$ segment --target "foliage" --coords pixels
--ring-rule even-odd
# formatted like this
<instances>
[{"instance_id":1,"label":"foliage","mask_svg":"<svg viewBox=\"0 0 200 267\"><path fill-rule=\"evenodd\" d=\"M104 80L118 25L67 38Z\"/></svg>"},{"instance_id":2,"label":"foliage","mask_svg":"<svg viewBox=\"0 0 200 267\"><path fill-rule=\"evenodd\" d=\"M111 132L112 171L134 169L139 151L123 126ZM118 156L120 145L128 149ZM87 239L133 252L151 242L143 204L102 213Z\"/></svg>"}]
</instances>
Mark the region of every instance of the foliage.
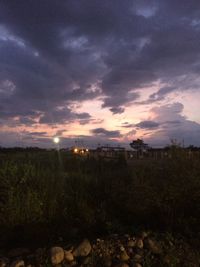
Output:
<instances>
[{"instance_id":1,"label":"foliage","mask_svg":"<svg viewBox=\"0 0 200 267\"><path fill-rule=\"evenodd\" d=\"M190 158L183 149L173 147L171 151L172 157L157 161L152 159L134 160L128 164L123 160L113 161L107 161L100 159L75 157L64 152L52 151L24 151L0 153L0 228L4 229L8 227L12 228L19 225L58 224L68 225L68 232L74 227L80 228L84 231L105 231L110 232L140 225L162 229L183 232L190 235L200 231L200 173L199 154Z\"/></svg>"},{"instance_id":2,"label":"foliage","mask_svg":"<svg viewBox=\"0 0 200 267\"><path fill-rule=\"evenodd\" d=\"M138 151L145 150L149 148L147 143L146 145L142 139L136 139L138 140L133 140L130 144L131 148L134 149Z\"/></svg>"}]
</instances>

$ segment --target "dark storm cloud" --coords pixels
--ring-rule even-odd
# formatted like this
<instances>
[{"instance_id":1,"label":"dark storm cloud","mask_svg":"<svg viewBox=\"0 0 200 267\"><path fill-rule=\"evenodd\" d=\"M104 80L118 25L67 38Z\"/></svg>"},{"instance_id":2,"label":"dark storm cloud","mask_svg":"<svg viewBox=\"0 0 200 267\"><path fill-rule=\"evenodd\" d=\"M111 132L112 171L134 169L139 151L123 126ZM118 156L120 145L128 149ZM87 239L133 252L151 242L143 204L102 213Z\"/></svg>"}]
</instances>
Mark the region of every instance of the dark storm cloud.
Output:
<instances>
[{"instance_id":1,"label":"dark storm cloud","mask_svg":"<svg viewBox=\"0 0 200 267\"><path fill-rule=\"evenodd\" d=\"M122 113L127 105L138 100L145 87L159 81L161 86L158 92L152 93L146 103L162 100L171 92L194 89L198 91L200 64L200 2L195 0L166 0L138 1L122 0L105 1L91 0L73 1L33 0L10 1L2 0L0 6L0 116L4 118L12 118L18 115L23 123L30 124L35 118L40 117L40 123L59 123L79 117L76 113L70 110L70 104L73 100L78 102L103 96L103 108L109 108L114 114ZM57 108L65 106L62 111Z\"/></svg>"},{"instance_id":2,"label":"dark storm cloud","mask_svg":"<svg viewBox=\"0 0 200 267\"><path fill-rule=\"evenodd\" d=\"M98 136L102 136L108 138L116 138L121 136L120 131L116 130L114 131L110 131L103 128L98 128L91 130L91 134L92 132L93 136L97 135Z\"/></svg>"},{"instance_id":3,"label":"dark storm cloud","mask_svg":"<svg viewBox=\"0 0 200 267\"><path fill-rule=\"evenodd\" d=\"M138 127L136 128L147 129L151 129L158 128L160 124L158 122L152 121L142 121L134 126Z\"/></svg>"},{"instance_id":4,"label":"dark storm cloud","mask_svg":"<svg viewBox=\"0 0 200 267\"><path fill-rule=\"evenodd\" d=\"M68 123L73 120L78 120L79 122L87 120L88 121L89 121L91 117L89 113L83 112L85 113L75 113L70 110L71 109L66 108L63 108L59 109L55 109L46 113L40 117L40 123L49 124L64 123Z\"/></svg>"},{"instance_id":5,"label":"dark storm cloud","mask_svg":"<svg viewBox=\"0 0 200 267\"><path fill-rule=\"evenodd\" d=\"M22 132L22 133L27 135L30 136L47 136L48 134L49 133L42 131L44 132Z\"/></svg>"},{"instance_id":6,"label":"dark storm cloud","mask_svg":"<svg viewBox=\"0 0 200 267\"><path fill-rule=\"evenodd\" d=\"M136 124L130 123L127 122L122 124L121 127L126 128L133 128L148 129L146 130L151 129L157 129L160 125L160 123L150 120L144 120L146 121L142 121Z\"/></svg>"},{"instance_id":7,"label":"dark storm cloud","mask_svg":"<svg viewBox=\"0 0 200 267\"><path fill-rule=\"evenodd\" d=\"M110 108L110 111L114 114L120 114L124 112L124 108L120 107L112 107L114 108Z\"/></svg>"},{"instance_id":8,"label":"dark storm cloud","mask_svg":"<svg viewBox=\"0 0 200 267\"><path fill-rule=\"evenodd\" d=\"M179 120L171 120L164 122L167 124L174 124L172 125L176 124L180 124L182 122Z\"/></svg>"},{"instance_id":9,"label":"dark storm cloud","mask_svg":"<svg viewBox=\"0 0 200 267\"><path fill-rule=\"evenodd\" d=\"M87 119L91 118L90 114L85 112L83 113L76 114L76 116L80 119Z\"/></svg>"},{"instance_id":10,"label":"dark storm cloud","mask_svg":"<svg viewBox=\"0 0 200 267\"><path fill-rule=\"evenodd\" d=\"M29 126L27 125L32 125L36 123L37 122L29 117L24 116L20 116L18 122L19 124L23 124Z\"/></svg>"},{"instance_id":11,"label":"dark storm cloud","mask_svg":"<svg viewBox=\"0 0 200 267\"><path fill-rule=\"evenodd\" d=\"M171 86L168 86L160 88L157 92L150 95L148 100L145 102L149 103L153 103L153 102L162 100L166 97L165 96L172 92L176 90L178 88Z\"/></svg>"}]
</instances>

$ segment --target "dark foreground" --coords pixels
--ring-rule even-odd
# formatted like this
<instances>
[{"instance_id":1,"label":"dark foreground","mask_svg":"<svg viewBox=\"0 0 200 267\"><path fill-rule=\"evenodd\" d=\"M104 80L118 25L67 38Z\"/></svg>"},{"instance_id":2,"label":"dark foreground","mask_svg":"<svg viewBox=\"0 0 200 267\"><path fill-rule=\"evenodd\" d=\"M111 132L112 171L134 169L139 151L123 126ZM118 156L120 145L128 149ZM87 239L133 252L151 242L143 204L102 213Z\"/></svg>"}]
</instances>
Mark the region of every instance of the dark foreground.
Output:
<instances>
[{"instance_id":1,"label":"dark foreground","mask_svg":"<svg viewBox=\"0 0 200 267\"><path fill-rule=\"evenodd\" d=\"M33 250L26 248L20 248L1 251L0 266L24 267L26 266L30 267L37 266L39 267L44 266L71 267L69 266L104 267L148 267L152 266L159 267L179 267L198 267L200 262L200 255L199 251L180 238L175 239L172 235L166 233L165 235L155 235L155 233L141 232L136 235L120 235L114 234L102 239L99 238L90 242L87 238L76 244L72 242L67 244L55 244L55 246L49 247L44 247Z\"/></svg>"},{"instance_id":2,"label":"dark foreground","mask_svg":"<svg viewBox=\"0 0 200 267\"><path fill-rule=\"evenodd\" d=\"M172 159L154 160L150 159L134 161L128 163L122 158L112 161L107 161L103 159L86 158L76 157L65 152L32 150L18 151L9 151L5 150L0 153L0 248L4 251L19 247L27 247L32 250L42 247L50 248L53 244L61 244L61 239L64 244L80 242L85 237L92 241L101 236L108 237L114 233L118 233L121 237L125 233L133 233L142 229L149 229L158 235L162 233L171 233L174 238L183 239L185 243L191 245L193 252L200 247L200 170L199 157L189 157L181 148L172 148Z\"/></svg>"}]
</instances>

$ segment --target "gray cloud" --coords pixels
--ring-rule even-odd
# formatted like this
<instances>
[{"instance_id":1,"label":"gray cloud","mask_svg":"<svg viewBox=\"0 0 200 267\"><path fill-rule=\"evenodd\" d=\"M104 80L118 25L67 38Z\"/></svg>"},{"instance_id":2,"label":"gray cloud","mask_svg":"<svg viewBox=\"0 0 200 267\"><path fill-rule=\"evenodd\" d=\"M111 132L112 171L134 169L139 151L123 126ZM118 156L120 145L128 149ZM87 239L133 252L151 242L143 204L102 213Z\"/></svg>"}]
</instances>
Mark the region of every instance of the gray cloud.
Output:
<instances>
[{"instance_id":1,"label":"gray cloud","mask_svg":"<svg viewBox=\"0 0 200 267\"><path fill-rule=\"evenodd\" d=\"M169 104L152 107L150 111L153 113L154 120L145 120L138 123L134 124L126 122L121 125L122 128L133 129L124 136L126 138L128 137L133 139L138 137L137 130L140 129L144 130L140 137L144 138L146 142L153 146L162 146L170 144L170 139L176 139L179 143L183 143L187 146L192 144L199 146L200 144L199 138L200 132L200 124L196 122L189 119L183 115L184 109L184 104L177 102Z\"/></svg>"},{"instance_id":2,"label":"gray cloud","mask_svg":"<svg viewBox=\"0 0 200 267\"><path fill-rule=\"evenodd\" d=\"M122 124L121 127L126 128L133 128L148 129L146 130L151 129L157 129L160 125L161 124L155 121L149 120L144 120L146 121L142 121L136 124L130 123L127 122Z\"/></svg>"},{"instance_id":3,"label":"gray cloud","mask_svg":"<svg viewBox=\"0 0 200 267\"><path fill-rule=\"evenodd\" d=\"M91 133L94 135L101 136L108 138L116 138L121 136L120 131L116 130L114 131L110 131L103 128L97 128L92 130L91 129Z\"/></svg>"},{"instance_id":4,"label":"gray cloud","mask_svg":"<svg viewBox=\"0 0 200 267\"><path fill-rule=\"evenodd\" d=\"M153 82L159 80L166 85L150 97L152 101L163 98L170 90L168 85L169 79L172 84L173 90L177 89L176 78L188 74L198 75L199 69L198 60L199 56L200 32L198 25L199 15L197 11L200 6L196 1L181 3L177 0L172 2L164 0L153 2L151 7L147 1L137 1L133 3L127 0L122 1L83 1L76 3L72 1L38 1L21 1L19 5L12 1L1 1L1 20L2 24L1 33L1 68L5 70L1 74L1 80L10 80L16 85L16 91L12 99L18 98L19 106L22 101L29 101L30 109L41 110L46 109L39 99L42 99L54 107L61 103L72 100L78 100L91 99L99 95L99 91L88 93L87 87L102 80L102 93L107 96L102 107L109 107L114 114L117 109L122 111L125 105L140 95L130 94L131 91L141 89ZM186 82L190 88L196 85L188 78ZM28 107L22 112L26 113Z\"/></svg>"},{"instance_id":5,"label":"gray cloud","mask_svg":"<svg viewBox=\"0 0 200 267\"><path fill-rule=\"evenodd\" d=\"M87 119L91 118L91 115L89 113L85 112L83 113L77 113L76 116L80 119Z\"/></svg>"},{"instance_id":6,"label":"gray cloud","mask_svg":"<svg viewBox=\"0 0 200 267\"><path fill-rule=\"evenodd\" d=\"M32 125L37 121L48 124L63 123L73 120L79 120L81 124L91 121L90 115L79 114L70 108L73 102L79 103L86 100L92 100L98 97L103 100L102 108L107 108L114 114L123 113L127 106L134 103L149 104L164 100L169 93L195 90L199 90L200 54L200 3L195 0L188 1L170 0L154 0L150 3L144 0L139 1L117 0L106 1L90 0L76 1L32 0L23 0L19 1L0 1L0 123L17 125L16 116L19 124ZM157 92L153 92L146 101L139 101L147 86L152 86L156 82L160 82L160 88ZM184 118L176 118L182 122Z\"/></svg>"},{"instance_id":7,"label":"gray cloud","mask_svg":"<svg viewBox=\"0 0 200 267\"><path fill-rule=\"evenodd\" d=\"M135 124L130 123L126 122L127 123L123 123L121 126L121 127L126 128L131 128L135 127Z\"/></svg>"},{"instance_id":8,"label":"gray cloud","mask_svg":"<svg viewBox=\"0 0 200 267\"><path fill-rule=\"evenodd\" d=\"M157 122L153 121L146 120L148 121L142 121L134 126L138 127L136 128L147 129L152 129L157 128L161 125Z\"/></svg>"},{"instance_id":9,"label":"gray cloud","mask_svg":"<svg viewBox=\"0 0 200 267\"><path fill-rule=\"evenodd\" d=\"M176 90L178 88L171 86L165 86L167 87L163 87L159 89L156 93L154 93L149 96L149 100L146 101L150 103L153 102L162 100L166 97L165 96L172 92Z\"/></svg>"},{"instance_id":10,"label":"gray cloud","mask_svg":"<svg viewBox=\"0 0 200 267\"><path fill-rule=\"evenodd\" d=\"M29 132L25 131L21 133L24 134L25 134L29 136L46 136L49 134L46 132L45 131L41 132L37 131L39 132L34 131L36 132Z\"/></svg>"},{"instance_id":11,"label":"gray cloud","mask_svg":"<svg viewBox=\"0 0 200 267\"><path fill-rule=\"evenodd\" d=\"M112 107L114 108L110 108L110 111L114 114L120 114L124 112L124 108L120 107Z\"/></svg>"},{"instance_id":12,"label":"gray cloud","mask_svg":"<svg viewBox=\"0 0 200 267\"><path fill-rule=\"evenodd\" d=\"M158 130L151 133L149 135L147 138L147 141L154 145L157 144L161 145L165 144L169 144L171 139L177 139L181 144L184 140L185 145L195 144L196 145L200 145L199 139L200 131L200 124L194 121L189 120L184 116L182 114L184 107L181 103L175 103L167 105L152 108L152 112L154 112L155 118L161 125Z\"/></svg>"},{"instance_id":13,"label":"gray cloud","mask_svg":"<svg viewBox=\"0 0 200 267\"><path fill-rule=\"evenodd\" d=\"M72 112L70 109L66 108L58 108L60 109L55 109L48 112L46 112L42 115L40 119L40 123L49 124L69 123L69 122L73 120L77 120L81 123L82 122L89 122L91 117L92 116L88 113L87 112L79 113Z\"/></svg>"}]
</instances>

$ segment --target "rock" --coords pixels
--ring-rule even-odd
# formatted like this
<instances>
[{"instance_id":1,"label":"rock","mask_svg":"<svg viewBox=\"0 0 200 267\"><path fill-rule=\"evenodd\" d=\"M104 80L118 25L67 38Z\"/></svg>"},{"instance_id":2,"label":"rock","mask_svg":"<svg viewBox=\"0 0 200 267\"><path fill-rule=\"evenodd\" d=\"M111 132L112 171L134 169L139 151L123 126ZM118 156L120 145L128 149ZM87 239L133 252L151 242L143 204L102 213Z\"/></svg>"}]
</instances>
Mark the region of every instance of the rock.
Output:
<instances>
[{"instance_id":1,"label":"rock","mask_svg":"<svg viewBox=\"0 0 200 267\"><path fill-rule=\"evenodd\" d=\"M137 242L133 240L129 240L127 244L127 246L133 248L131 247L135 247L136 243Z\"/></svg>"},{"instance_id":2,"label":"rock","mask_svg":"<svg viewBox=\"0 0 200 267\"><path fill-rule=\"evenodd\" d=\"M25 265L24 261L22 260L16 260L12 262L10 266L11 267L24 267Z\"/></svg>"},{"instance_id":3,"label":"rock","mask_svg":"<svg viewBox=\"0 0 200 267\"><path fill-rule=\"evenodd\" d=\"M90 242L86 239L84 240L83 240L81 244L76 248L75 249L73 252L74 257L85 257L89 255L91 251L92 248Z\"/></svg>"},{"instance_id":4,"label":"rock","mask_svg":"<svg viewBox=\"0 0 200 267\"><path fill-rule=\"evenodd\" d=\"M56 265L62 262L64 259L65 254L63 248L59 247L52 247L50 253L51 261L52 265Z\"/></svg>"},{"instance_id":5,"label":"rock","mask_svg":"<svg viewBox=\"0 0 200 267\"><path fill-rule=\"evenodd\" d=\"M122 261L128 261L130 257L129 256L126 251L123 251L122 253L121 251L120 258Z\"/></svg>"},{"instance_id":6,"label":"rock","mask_svg":"<svg viewBox=\"0 0 200 267\"><path fill-rule=\"evenodd\" d=\"M140 249L142 249L144 245L143 242L143 240L141 239L137 239L136 243L136 247Z\"/></svg>"},{"instance_id":7,"label":"rock","mask_svg":"<svg viewBox=\"0 0 200 267\"><path fill-rule=\"evenodd\" d=\"M12 258L13 257L17 257L29 254L30 252L30 250L26 248L15 248L17 249L13 249L9 251L7 255Z\"/></svg>"},{"instance_id":8,"label":"rock","mask_svg":"<svg viewBox=\"0 0 200 267\"><path fill-rule=\"evenodd\" d=\"M72 253L72 250L68 250L70 251L64 251L64 257L67 262L70 262L74 260L74 257Z\"/></svg>"},{"instance_id":9,"label":"rock","mask_svg":"<svg viewBox=\"0 0 200 267\"><path fill-rule=\"evenodd\" d=\"M158 242L151 240L153 239L148 239L147 242L147 246L150 251L154 254L160 254L162 253L162 249L160 245L159 246Z\"/></svg>"},{"instance_id":10,"label":"rock","mask_svg":"<svg viewBox=\"0 0 200 267\"><path fill-rule=\"evenodd\" d=\"M8 264L9 263L9 259L5 258L0 258L0 267L6 267Z\"/></svg>"}]
</instances>

